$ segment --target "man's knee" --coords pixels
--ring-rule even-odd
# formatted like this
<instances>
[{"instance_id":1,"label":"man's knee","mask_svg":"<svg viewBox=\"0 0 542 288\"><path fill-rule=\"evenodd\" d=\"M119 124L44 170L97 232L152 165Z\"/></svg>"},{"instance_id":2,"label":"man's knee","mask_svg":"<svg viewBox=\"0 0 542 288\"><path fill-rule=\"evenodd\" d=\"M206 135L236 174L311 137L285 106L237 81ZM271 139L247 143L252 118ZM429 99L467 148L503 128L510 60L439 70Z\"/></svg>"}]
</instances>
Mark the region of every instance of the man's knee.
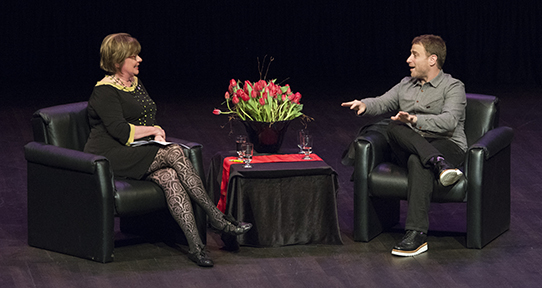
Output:
<instances>
[{"instance_id":1,"label":"man's knee","mask_svg":"<svg viewBox=\"0 0 542 288\"><path fill-rule=\"evenodd\" d=\"M411 129L406 124L399 121L391 121L387 126L386 128L386 132L390 138L395 139L397 139L400 135L402 130L405 129Z\"/></svg>"},{"instance_id":2,"label":"man's knee","mask_svg":"<svg viewBox=\"0 0 542 288\"><path fill-rule=\"evenodd\" d=\"M409 158L408 159L408 166L409 170L413 168L417 168L421 169L424 168L422 161L418 155L414 154L410 154Z\"/></svg>"}]
</instances>

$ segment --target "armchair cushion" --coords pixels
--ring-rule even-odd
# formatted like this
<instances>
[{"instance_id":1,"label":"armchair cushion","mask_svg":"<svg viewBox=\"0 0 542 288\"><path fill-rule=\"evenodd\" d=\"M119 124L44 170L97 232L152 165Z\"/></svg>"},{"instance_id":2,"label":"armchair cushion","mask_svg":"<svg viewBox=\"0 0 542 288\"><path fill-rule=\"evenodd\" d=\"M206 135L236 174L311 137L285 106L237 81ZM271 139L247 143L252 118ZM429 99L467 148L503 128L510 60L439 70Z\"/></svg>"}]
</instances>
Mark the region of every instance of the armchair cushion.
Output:
<instances>
[{"instance_id":1,"label":"armchair cushion","mask_svg":"<svg viewBox=\"0 0 542 288\"><path fill-rule=\"evenodd\" d=\"M389 162L385 162L376 166L372 171L369 177L369 191L371 191L371 196L387 198L395 198L405 200L407 196L408 176L407 170L404 168ZM466 199L467 181L465 177L463 177L454 185L445 187L440 185L436 180L434 184L435 189L432 195L432 202L462 202Z\"/></svg>"},{"instance_id":2,"label":"armchair cushion","mask_svg":"<svg viewBox=\"0 0 542 288\"><path fill-rule=\"evenodd\" d=\"M116 192L115 195L115 208L117 215L128 216L132 216L144 214L167 208L164 194L161 188L153 182L127 179L115 179L114 183Z\"/></svg>"}]
</instances>

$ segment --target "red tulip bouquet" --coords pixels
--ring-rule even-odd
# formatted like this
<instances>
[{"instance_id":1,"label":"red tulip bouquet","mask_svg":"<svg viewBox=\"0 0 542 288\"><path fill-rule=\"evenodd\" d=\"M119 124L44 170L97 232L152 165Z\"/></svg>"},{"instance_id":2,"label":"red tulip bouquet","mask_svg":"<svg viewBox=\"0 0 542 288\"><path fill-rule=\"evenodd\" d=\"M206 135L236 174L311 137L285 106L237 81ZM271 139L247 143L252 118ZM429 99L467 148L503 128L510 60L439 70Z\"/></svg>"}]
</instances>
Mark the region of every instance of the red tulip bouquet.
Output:
<instances>
[{"instance_id":1,"label":"red tulip bouquet","mask_svg":"<svg viewBox=\"0 0 542 288\"><path fill-rule=\"evenodd\" d=\"M272 123L280 121L292 120L303 115L302 110L304 105L300 104L301 94L298 92L294 93L288 84L280 86L275 83L277 79L268 81L262 80L253 83L249 81L242 82L231 79L228 90L225 94L225 103L227 108L226 112L216 109L212 112L217 115L224 114L228 114L239 118L244 121L248 121L267 122Z\"/></svg>"}]
</instances>

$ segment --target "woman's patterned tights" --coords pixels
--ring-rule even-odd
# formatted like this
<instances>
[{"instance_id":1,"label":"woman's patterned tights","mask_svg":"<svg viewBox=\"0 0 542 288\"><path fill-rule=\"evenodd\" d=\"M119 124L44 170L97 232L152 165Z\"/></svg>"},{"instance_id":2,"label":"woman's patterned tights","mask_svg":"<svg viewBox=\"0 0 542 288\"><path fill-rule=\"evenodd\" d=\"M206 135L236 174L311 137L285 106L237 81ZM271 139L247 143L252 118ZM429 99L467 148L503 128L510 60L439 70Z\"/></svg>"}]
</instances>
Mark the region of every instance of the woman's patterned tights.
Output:
<instances>
[{"instance_id":1,"label":"woman's patterned tights","mask_svg":"<svg viewBox=\"0 0 542 288\"><path fill-rule=\"evenodd\" d=\"M198 233L191 203L191 199L195 201L207 214L212 226L220 230L231 224L224 219L224 214L213 204L205 190L202 182L188 158L184 156L182 148L177 145L170 145L163 148L159 149L148 171L150 173L147 179L157 183L165 191L167 203L171 214L182 229L188 241L190 252L194 252L203 248L203 244Z\"/></svg>"}]
</instances>

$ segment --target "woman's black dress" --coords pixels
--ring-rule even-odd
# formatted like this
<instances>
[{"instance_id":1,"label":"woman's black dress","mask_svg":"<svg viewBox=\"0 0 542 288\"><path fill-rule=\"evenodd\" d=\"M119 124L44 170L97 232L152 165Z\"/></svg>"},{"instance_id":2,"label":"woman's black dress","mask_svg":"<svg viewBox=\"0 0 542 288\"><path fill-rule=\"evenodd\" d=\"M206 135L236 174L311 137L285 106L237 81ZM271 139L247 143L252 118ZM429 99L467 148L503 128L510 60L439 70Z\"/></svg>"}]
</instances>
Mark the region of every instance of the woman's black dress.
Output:
<instances>
[{"instance_id":1,"label":"woman's black dress","mask_svg":"<svg viewBox=\"0 0 542 288\"><path fill-rule=\"evenodd\" d=\"M134 139L134 125L155 126L156 104L148 95L143 85L138 78L134 76L134 85L129 88L101 81L96 84L88 103L88 114L91 130L88 140L83 151L104 156L109 160L115 176L143 179L159 148L157 145L147 145L136 147L130 147L130 142L143 139Z\"/></svg>"}]
</instances>

